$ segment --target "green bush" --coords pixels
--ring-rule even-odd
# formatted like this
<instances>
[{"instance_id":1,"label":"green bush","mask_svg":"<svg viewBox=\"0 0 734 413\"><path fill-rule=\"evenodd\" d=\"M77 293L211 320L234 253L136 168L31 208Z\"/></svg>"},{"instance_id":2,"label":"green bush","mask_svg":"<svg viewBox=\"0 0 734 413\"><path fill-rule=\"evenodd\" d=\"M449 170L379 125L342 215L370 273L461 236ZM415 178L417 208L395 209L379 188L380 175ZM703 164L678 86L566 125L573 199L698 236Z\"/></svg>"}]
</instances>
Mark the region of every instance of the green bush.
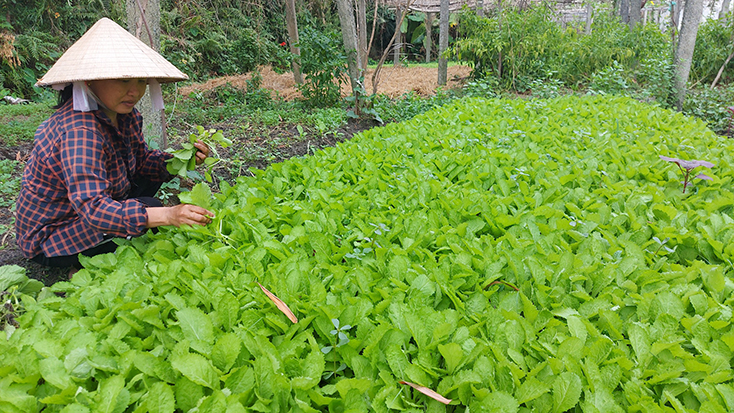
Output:
<instances>
[{"instance_id":1,"label":"green bush","mask_svg":"<svg viewBox=\"0 0 734 413\"><path fill-rule=\"evenodd\" d=\"M674 92L674 69L671 55L662 55L658 57L650 57L643 60L639 64L635 73L636 78L642 89L642 98L652 100L667 108L672 108L674 104L675 93Z\"/></svg>"},{"instance_id":2,"label":"green bush","mask_svg":"<svg viewBox=\"0 0 734 413\"><path fill-rule=\"evenodd\" d=\"M592 75L589 85L589 93L596 94L611 94L624 95L630 90L630 84L624 69L617 61L613 61L611 65L604 69Z\"/></svg>"},{"instance_id":3,"label":"green bush","mask_svg":"<svg viewBox=\"0 0 734 413\"><path fill-rule=\"evenodd\" d=\"M732 122L734 114L727 109L734 104L734 86L728 85L718 87L714 89L704 88L693 90L688 92L682 109L684 113L690 116L694 116L706 122L713 131L720 134L732 135L732 127L734 127L734 122Z\"/></svg>"},{"instance_id":4,"label":"green bush","mask_svg":"<svg viewBox=\"0 0 734 413\"><path fill-rule=\"evenodd\" d=\"M307 105L311 107L327 107L334 106L341 98L341 84L346 80L346 55L342 46L340 34L336 31L325 32L311 27L305 27L300 30L299 35L301 55L300 60L302 73L304 77L304 83L297 86L303 96Z\"/></svg>"},{"instance_id":5,"label":"green bush","mask_svg":"<svg viewBox=\"0 0 734 413\"><path fill-rule=\"evenodd\" d=\"M502 87L522 91L529 89L534 80L547 79L550 72L567 87L574 88L587 83L596 75L608 70L617 62L629 77L640 60L665 54L670 50L665 37L655 25L640 25L633 31L603 8L596 13L591 33L587 35L573 27L563 28L552 19L547 7L535 7L524 11L505 9L501 15L481 18L472 12L463 12L461 20L464 36L456 42L452 50L458 58L473 66L472 77L476 79L491 75L498 79Z\"/></svg>"},{"instance_id":6,"label":"green bush","mask_svg":"<svg viewBox=\"0 0 734 413\"><path fill-rule=\"evenodd\" d=\"M531 78L543 76L548 70L548 63L556 53L553 45L563 41L562 29L551 20L548 10L544 7L533 7L526 11L504 10L500 15L487 18L478 17L473 11L465 11L461 16L460 22L464 36L453 44L452 52L460 59L473 65L472 78L482 78L491 74L498 79L503 87L517 89L516 81L519 74Z\"/></svg>"},{"instance_id":7,"label":"green bush","mask_svg":"<svg viewBox=\"0 0 734 413\"><path fill-rule=\"evenodd\" d=\"M732 40L734 37L734 24L731 18L726 19L706 19L701 25L697 34L689 79L692 84L710 85L715 78L719 70L728 56L734 51L732 47ZM732 72L734 69L734 59L728 63L727 68L723 74L723 78L718 81L727 84L732 78Z\"/></svg>"}]
</instances>

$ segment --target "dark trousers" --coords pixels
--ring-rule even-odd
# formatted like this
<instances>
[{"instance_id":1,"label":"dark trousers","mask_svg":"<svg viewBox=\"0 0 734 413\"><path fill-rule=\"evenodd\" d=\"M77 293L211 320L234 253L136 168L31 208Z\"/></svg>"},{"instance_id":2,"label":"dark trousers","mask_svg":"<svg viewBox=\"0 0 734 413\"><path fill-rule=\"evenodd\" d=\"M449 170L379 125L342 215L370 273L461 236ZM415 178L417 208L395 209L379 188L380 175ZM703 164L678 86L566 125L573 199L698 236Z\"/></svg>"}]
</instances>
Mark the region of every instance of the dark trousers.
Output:
<instances>
[{"instance_id":1,"label":"dark trousers","mask_svg":"<svg viewBox=\"0 0 734 413\"><path fill-rule=\"evenodd\" d=\"M100 244L74 255L47 257L42 253L32 258L33 261L45 266L54 267L70 267L81 268L79 261L78 255L93 256L106 253L114 252L117 246L113 240L114 236L110 235L106 235L104 240ZM154 197L156 193L160 188L163 183L139 180L133 183L128 199L135 199L142 203L148 207L163 207L162 202Z\"/></svg>"}]
</instances>

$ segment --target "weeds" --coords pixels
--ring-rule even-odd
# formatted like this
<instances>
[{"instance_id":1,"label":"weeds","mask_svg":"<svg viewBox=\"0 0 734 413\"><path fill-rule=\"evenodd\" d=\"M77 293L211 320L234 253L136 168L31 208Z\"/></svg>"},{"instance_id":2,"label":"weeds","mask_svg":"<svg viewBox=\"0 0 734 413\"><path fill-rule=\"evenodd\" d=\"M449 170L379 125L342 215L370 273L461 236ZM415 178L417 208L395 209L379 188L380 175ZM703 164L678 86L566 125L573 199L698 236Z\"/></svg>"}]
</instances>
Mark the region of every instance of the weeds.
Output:
<instances>
[{"instance_id":1,"label":"weeds","mask_svg":"<svg viewBox=\"0 0 734 413\"><path fill-rule=\"evenodd\" d=\"M0 207L5 207L5 208L14 206L20 188L21 180L21 174L23 163L15 160L3 159L0 162Z\"/></svg>"},{"instance_id":2,"label":"weeds","mask_svg":"<svg viewBox=\"0 0 734 413\"><path fill-rule=\"evenodd\" d=\"M32 142L34 137L35 132L39 125L55 111L51 106L54 104L52 100L47 100L41 103L32 103L21 105L0 105L0 142L8 146L16 145L22 142Z\"/></svg>"}]
</instances>

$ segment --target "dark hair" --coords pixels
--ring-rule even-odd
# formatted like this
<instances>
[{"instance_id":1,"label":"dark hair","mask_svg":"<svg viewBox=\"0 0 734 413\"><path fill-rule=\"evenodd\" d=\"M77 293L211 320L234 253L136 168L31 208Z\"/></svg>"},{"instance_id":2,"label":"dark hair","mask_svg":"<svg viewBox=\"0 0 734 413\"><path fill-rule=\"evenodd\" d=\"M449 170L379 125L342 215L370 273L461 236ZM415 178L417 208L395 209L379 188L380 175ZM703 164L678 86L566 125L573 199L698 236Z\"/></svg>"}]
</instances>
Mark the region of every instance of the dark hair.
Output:
<instances>
[{"instance_id":1,"label":"dark hair","mask_svg":"<svg viewBox=\"0 0 734 413\"><path fill-rule=\"evenodd\" d=\"M73 85L71 84L67 86L63 89L64 90L59 91L58 97L57 104L53 109L57 109L61 107L72 98L73 92Z\"/></svg>"}]
</instances>

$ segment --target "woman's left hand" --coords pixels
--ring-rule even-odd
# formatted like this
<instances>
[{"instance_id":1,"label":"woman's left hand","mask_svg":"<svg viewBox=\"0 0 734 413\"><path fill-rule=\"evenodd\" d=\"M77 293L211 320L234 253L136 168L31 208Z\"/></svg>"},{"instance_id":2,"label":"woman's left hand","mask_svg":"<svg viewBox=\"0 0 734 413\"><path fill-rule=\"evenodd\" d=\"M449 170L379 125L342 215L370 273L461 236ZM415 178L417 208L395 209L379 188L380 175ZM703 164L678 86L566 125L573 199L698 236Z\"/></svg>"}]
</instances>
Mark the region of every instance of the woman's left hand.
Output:
<instances>
[{"instance_id":1,"label":"woman's left hand","mask_svg":"<svg viewBox=\"0 0 734 413\"><path fill-rule=\"evenodd\" d=\"M201 165L208 156L210 151L209 147L200 140L196 140L198 141L193 145L197 148L196 157L196 163L197 165Z\"/></svg>"}]
</instances>

